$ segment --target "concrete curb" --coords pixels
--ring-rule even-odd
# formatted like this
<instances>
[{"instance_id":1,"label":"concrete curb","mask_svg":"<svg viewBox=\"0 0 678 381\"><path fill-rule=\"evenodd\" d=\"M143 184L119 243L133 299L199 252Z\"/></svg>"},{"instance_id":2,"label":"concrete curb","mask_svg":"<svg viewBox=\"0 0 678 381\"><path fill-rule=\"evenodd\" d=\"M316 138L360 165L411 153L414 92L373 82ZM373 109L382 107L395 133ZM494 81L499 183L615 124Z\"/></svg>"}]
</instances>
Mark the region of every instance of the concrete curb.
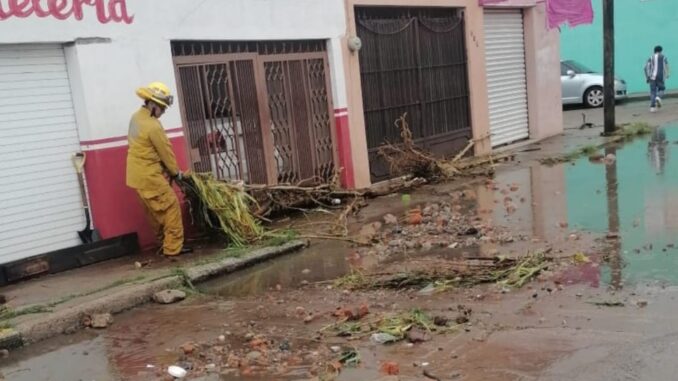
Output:
<instances>
[{"instance_id":1,"label":"concrete curb","mask_svg":"<svg viewBox=\"0 0 678 381\"><path fill-rule=\"evenodd\" d=\"M626 99L623 101L628 102L635 102L643 100L647 100L649 104L649 96L650 98L649 91L648 92L630 93L628 94ZM670 98L678 98L678 91L667 91L664 96L663 98L665 99Z\"/></svg>"},{"instance_id":2,"label":"concrete curb","mask_svg":"<svg viewBox=\"0 0 678 381\"><path fill-rule=\"evenodd\" d=\"M280 246L274 247L268 247L252 251L246 258L228 258L218 262L195 266L186 270L186 274L189 280L194 283L198 283L215 276L236 271L244 267L250 266L267 260L302 248L308 245L308 242L296 241L292 241Z\"/></svg>"},{"instance_id":3,"label":"concrete curb","mask_svg":"<svg viewBox=\"0 0 678 381\"><path fill-rule=\"evenodd\" d=\"M62 333L70 333L82 328L83 316L99 313L107 313L116 314L149 302L152 298L153 294L164 289L176 287L182 284L184 280L180 275L168 275L167 277L155 280L148 283L122 286L118 289L98 299L62 309L18 324L14 329L0 331L0 348L12 349L44 340ZM199 283L216 276L234 272L238 270L300 249L309 245L306 241L292 241L280 246L263 248L251 251L247 256L240 258L229 258L213 263L193 266L185 269L186 277L193 283Z\"/></svg>"}]
</instances>

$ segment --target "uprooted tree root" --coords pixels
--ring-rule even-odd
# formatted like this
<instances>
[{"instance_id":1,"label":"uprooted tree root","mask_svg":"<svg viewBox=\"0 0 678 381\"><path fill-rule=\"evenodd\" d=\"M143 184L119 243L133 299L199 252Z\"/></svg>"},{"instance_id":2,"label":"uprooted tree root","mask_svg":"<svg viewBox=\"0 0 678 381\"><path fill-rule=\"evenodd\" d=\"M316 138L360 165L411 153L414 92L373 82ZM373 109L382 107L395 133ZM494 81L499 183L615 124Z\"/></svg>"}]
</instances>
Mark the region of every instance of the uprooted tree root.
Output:
<instances>
[{"instance_id":1,"label":"uprooted tree root","mask_svg":"<svg viewBox=\"0 0 678 381\"><path fill-rule=\"evenodd\" d=\"M408 271L389 273L372 273L354 272L336 280L335 286L354 290L363 289L410 289L426 287L430 287L434 290L441 290L458 287L469 287L481 284L494 283L509 287L520 288L550 266L550 261L544 253L532 253L522 258L516 259L510 259L503 257L477 259L471 264L469 260L451 262L445 267L439 264L434 267L430 266L420 266L423 268Z\"/></svg>"},{"instance_id":2,"label":"uprooted tree root","mask_svg":"<svg viewBox=\"0 0 678 381\"><path fill-rule=\"evenodd\" d=\"M413 138L412 132L407 122L407 112L399 118L394 123L400 132L401 143L396 144L388 142L378 149L378 154L389 166L390 173L396 176L407 174L431 180L443 180L465 175L477 175L470 169L490 164L484 174L489 175L493 174L493 163L511 158L513 154L490 155L483 157L465 158L466 154L473 148L477 139L470 140L465 148L451 159L437 158L433 155L426 152L417 146Z\"/></svg>"}]
</instances>

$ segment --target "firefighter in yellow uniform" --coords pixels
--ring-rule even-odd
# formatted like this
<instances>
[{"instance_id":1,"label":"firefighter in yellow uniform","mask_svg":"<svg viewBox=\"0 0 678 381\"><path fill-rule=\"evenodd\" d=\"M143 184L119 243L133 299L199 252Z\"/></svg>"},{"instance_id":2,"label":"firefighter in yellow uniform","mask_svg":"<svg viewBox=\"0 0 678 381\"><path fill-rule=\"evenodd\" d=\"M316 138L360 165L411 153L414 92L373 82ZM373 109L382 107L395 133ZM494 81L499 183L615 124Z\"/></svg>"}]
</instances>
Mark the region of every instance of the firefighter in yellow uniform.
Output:
<instances>
[{"instance_id":1,"label":"firefighter in yellow uniform","mask_svg":"<svg viewBox=\"0 0 678 381\"><path fill-rule=\"evenodd\" d=\"M193 251L184 246L184 232L180 207L178 199L165 175L180 179L183 175L179 168L170 142L159 120L167 108L173 104L173 97L168 87L161 82L154 82L145 87L139 88L135 93L144 100L144 105L132 116L129 127L128 139L129 145L127 160L126 182L129 187L135 189L156 234L163 244L163 253L167 256L175 256Z\"/></svg>"}]
</instances>

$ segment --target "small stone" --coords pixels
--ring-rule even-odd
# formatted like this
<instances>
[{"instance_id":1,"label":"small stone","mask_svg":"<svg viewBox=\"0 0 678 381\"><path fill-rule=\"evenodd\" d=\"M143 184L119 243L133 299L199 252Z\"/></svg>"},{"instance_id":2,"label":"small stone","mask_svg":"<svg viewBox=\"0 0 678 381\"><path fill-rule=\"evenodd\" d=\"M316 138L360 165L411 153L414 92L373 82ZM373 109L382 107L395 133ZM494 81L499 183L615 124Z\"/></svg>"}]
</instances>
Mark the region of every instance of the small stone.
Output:
<instances>
[{"instance_id":1,"label":"small stone","mask_svg":"<svg viewBox=\"0 0 678 381\"><path fill-rule=\"evenodd\" d=\"M304 269L303 271L302 269L302 274L310 274L311 270L309 269Z\"/></svg>"},{"instance_id":2,"label":"small stone","mask_svg":"<svg viewBox=\"0 0 678 381\"><path fill-rule=\"evenodd\" d=\"M584 294L578 293L577 292L576 297L581 298L583 295Z\"/></svg>"},{"instance_id":3,"label":"small stone","mask_svg":"<svg viewBox=\"0 0 678 381\"><path fill-rule=\"evenodd\" d=\"M0 358L8 358L10 353L9 354L9 350L5 349L0 349Z\"/></svg>"},{"instance_id":4,"label":"small stone","mask_svg":"<svg viewBox=\"0 0 678 381\"><path fill-rule=\"evenodd\" d=\"M153 299L156 303L163 304L169 304L177 302L186 299L186 293L182 291L178 290L171 290L169 289L158 292L153 295Z\"/></svg>"},{"instance_id":5,"label":"small stone","mask_svg":"<svg viewBox=\"0 0 678 381\"><path fill-rule=\"evenodd\" d=\"M434 324L437 326L447 326L449 322L449 319L445 317L441 316L435 316L434 319Z\"/></svg>"},{"instance_id":6,"label":"small stone","mask_svg":"<svg viewBox=\"0 0 678 381\"><path fill-rule=\"evenodd\" d=\"M448 246L449 249L454 249L458 247L459 245L459 243L457 242L455 242L449 245Z\"/></svg>"},{"instance_id":7,"label":"small stone","mask_svg":"<svg viewBox=\"0 0 678 381\"><path fill-rule=\"evenodd\" d=\"M308 324L309 323L313 321L315 317L313 314L310 314L304 318L304 323Z\"/></svg>"},{"instance_id":8,"label":"small stone","mask_svg":"<svg viewBox=\"0 0 678 381\"><path fill-rule=\"evenodd\" d=\"M432 244L432 243L427 241L422 243L422 250L427 251L431 250L433 245Z\"/></svg>"},{"instance_id":9,"label":"small stone","mask_svg":"<svg viewBox=\"0 0 678 381\"><path fill-rule=\"evenodd\" d=\"M416 328L412 328L408 331L407 332L406 336L409 342L414 343L419 343L428 341L431 339L430 335L426 331L419 329L415 327Z\"/></svg>"},{"instance_id":10,"label":"small stone","mask_svg":"<svg viewBox=\"0 0 678 381\"><path fill-rule=\"evenodd\" d=\"M242 360L241 358L234 354L229 354L229 355L226 362L227 366L231 368L237 368L241 366Z\"/></svg>"},{"instance_id":11,"label":"small stone","mask_svg":"<svg viewBox=\"0 0 678 381\"><path fill-rule=\"evenodd\" d=\"M291 345L288 340L284 340L280 343L279 348L282 351L288 351L291 349Z\"/></svg>"},{"instance_id":12,"label":"small stone","mask_svg":"<svg viewBox=\"0 0 678 381\"><path fill-rule=\"evenodd\" d=\"M218 335L218 340L220 343L224 343L226 340L226 336L224 335L220 335L219 337Z\"/></svg>"},{"instance_id":13,"label":"small stone","mask_svg":"<svg viewBox=\"0 0 678 381\"><path fill-rule=\"evenodd\" d=\"M304 308L300 306L298 306L297 308L296 306L295 312L297 315L302 316L306 314L306 312Z\"/></svg>"},{"instance_id":14,"label":"small stone","mask_svg":"<svg viewBox=\"0 0 678 381\"><path fill-rule=\"evenodd\" d=\"M388 245L391 247L397 247L402 245L402 240L398 239L393 240L389 241Z\"/></svg>"},{"instance_id":15,"label":"small stone","mask_svg":"<svg viewBox=\"0 0 678 381\"><path fill-rule=\"evenodd\" d=\"M250 333L247 333L244 337L246 341L250 341L251 340L255 337L254 333L248 332Z\"/></svg>"},{"instance_id":16,"label":"small stone","mask_svg":"<svg viewBox=\"0 0 678 381\"><path fill-rule=\"evenodd\" d=\"M339 353L337 352L341 351L341 347L339 346L331 346L330 349L333 353Z\"/></svg>"},{"instance_id":17,"label":"small stone","mask_svg":"<svg viewBox=\"0 0 678 381\"><path fill-rule=\"evenodd\" d=\"M636 304L639 308L643 308L647 306L648 304L649 303L645 300L640 300L636 302Z\"/></svg>"},{"instance_id":18,"label":"small stone","mask_svg":"<svg viewBox=\"0 0 678 381\"><path fill-rule=\"evenodd\" d=\"M300 285L304 286L309 284L309 281L305 280L302 280L300 283Z\"/></svg>"},{"instance_id":19,"label":"small stone","mask_svg":"<svg viewBox=\"0 0 678 381\"><path fill-rule=\"evenodd\" d=\"M196 347L194 343L190 342L187 342L180 346L181 350L187 355L191 354L194 352L195 352Z\"/></svg>"},{"instance_id":20,"label":"small stone","mask_svg":"<svg viewBox=\"0 0 678 381\"><path fill-rule=\"evenodd\" d=\"M113 318L111 314L109 313L105 313L101 314L95 314L91 315L91 323L90 323L92 328L101 329L106 328L113 322Z\"/></svg>"},{"instance_id":21,"label":"small stone","mask_svg":"<svg viewBox=\"0 0 678 381\"><path fill-rule=\"evenodd\" d=\"M398 223L398 218L391 214L387 214L383 217L385 225L397 225Z\"/></svg>"},{"instance_id":22,"label":"small stone","mask_svg":"<svg viewBox=\"0 0 678 381\"><path fill-rule=\"evenodd\" d=\"M257 351L252 351L248 353L247 352L246 359L250 362L255 362L259 360L262 356L261 352Z\"/></svg>"},{"instance_id":23,"label":"small stone","mask_svg":"<svg viewBox=\"0 0 678 381\"><path fill-rule=\"evenodd\" d=\"M279 284L278 283L275 287L277 291L281 291L282 290L282 286Z\"/></svg>"}]
</instances>

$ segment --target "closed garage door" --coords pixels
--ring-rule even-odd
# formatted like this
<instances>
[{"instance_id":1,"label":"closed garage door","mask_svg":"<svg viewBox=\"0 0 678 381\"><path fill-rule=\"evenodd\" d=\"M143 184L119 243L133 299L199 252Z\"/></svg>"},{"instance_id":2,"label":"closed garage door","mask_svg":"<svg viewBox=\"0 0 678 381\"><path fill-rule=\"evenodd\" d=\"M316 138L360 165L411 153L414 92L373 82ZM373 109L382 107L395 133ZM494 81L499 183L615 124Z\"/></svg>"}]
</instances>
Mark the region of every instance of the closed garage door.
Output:
<instances>
[{"instance_id":1,"label":"closed garage door","mask_svg":"<svg viewBox=\"0 0 678 381\"><path fill-rule=\"evenodd\" d=\"M58 45L0 45L0 162L2 166L2 182L0 196L0 263L7 262L79 244L77 231L83 229L84 221L78 181L71 159L72 155L79 150L79 141L63 49Z\"/></svg>"},{"instance_id":2,"label":"closed garage door","mask_svg":"<svg viewBox=\"0 0 678 381\"><path fill-rule=\"evenodd\" d=\"M491 141L494 147L529 138L526 74L523 17L521 10L485 10L485 41Z\"/></svg>"}]
</instances>

